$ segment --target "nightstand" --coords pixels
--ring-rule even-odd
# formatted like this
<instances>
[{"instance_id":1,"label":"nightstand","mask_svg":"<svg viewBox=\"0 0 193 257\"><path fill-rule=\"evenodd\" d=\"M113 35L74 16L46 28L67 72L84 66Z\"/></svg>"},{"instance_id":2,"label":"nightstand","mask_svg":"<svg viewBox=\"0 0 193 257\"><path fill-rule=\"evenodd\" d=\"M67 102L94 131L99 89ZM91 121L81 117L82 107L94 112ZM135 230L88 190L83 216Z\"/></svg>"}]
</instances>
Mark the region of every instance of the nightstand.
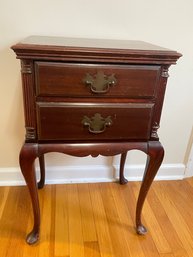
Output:
<instances>
[{"instance_id":1,"label":"nightstand","mask_svg":"<svg viewBox=\"0 0 193 257\"><path fill-rule=\"evenodd\" d=\"M134 149L141 150L147 154L147 162L143 180L139 194L136 211L136 229L138 234L145 234L146 230L141 221L141 214L144 201L153 180L163 160L164 150L159 140L157 132L159 126L167 79L169 66L176 63L181 54L167 49L139 41L77 39L69 38L45 37L32 36L13 46L12 47L21 63L21 68L25 117L26 138L20 153L20 167L30 192L34 217L34 226L27 238L29 245L34 243L39 239L40 219L40 214L37 188L44 187L45 175L44 154L50 152L58 152L80 157L90 155L94 157L99 155L110 156L121 154L120 169L120 183L124 185L127 181L124 176L124 165L128 151ZM40 162L41 178L38 184L35 176L34 161L37 157Z\"/></svg>"}]
</instances>

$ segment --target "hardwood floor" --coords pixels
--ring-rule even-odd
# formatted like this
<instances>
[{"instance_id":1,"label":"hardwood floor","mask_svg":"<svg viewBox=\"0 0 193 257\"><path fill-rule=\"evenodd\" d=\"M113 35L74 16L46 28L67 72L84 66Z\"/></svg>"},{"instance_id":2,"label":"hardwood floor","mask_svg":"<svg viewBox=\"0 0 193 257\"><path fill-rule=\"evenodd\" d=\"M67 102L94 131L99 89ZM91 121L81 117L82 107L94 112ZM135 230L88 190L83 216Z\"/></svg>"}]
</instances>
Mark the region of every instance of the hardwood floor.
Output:
<instances>
[{"instance_id":1,"label":"hardwood floor","mask_svg":"<svg viewBox=\"0 0 193 257\"><path fill-rule=\"evenodd\" d=\"M39 191L41 214L41 233L40 242L32 247L26 244L24 238L32 226L32 212L28 192L26 187L0 187L0 257L54 257L193 257L193 178L180 181L168 181L154 182L144 205L143 214L143 220L149 231L146 236L138 236L135 232L134 226L136 201L140 185L140 182L130 182L126 185L121 186L117 183L82 184L54 185L46 185L44 189Z\"/></svg>"}]
</instances>

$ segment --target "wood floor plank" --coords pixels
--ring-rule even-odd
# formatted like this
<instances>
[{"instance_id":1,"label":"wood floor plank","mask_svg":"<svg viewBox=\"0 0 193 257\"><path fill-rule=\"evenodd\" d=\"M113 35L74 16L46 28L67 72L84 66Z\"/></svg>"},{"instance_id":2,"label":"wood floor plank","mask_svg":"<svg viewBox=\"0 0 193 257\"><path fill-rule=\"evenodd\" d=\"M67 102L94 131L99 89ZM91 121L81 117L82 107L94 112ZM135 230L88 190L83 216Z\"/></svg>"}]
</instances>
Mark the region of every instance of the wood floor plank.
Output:
<instances>
[{"instance_id":1,"label":"wood floor plank","mask_svg":"<svg viewBox=\"0 0 193 257\"><path fill-rule=\"evenodd\" d=\"M163 187L166 188L168 193L171 197L171 199L174 199L173 203L180 212L186 223L188 223L188 226L191 231L193 231L193 221L192 217L193 203L192 199L193 191L193 187L191 187L189 183L185 180L184 179L183 188L185 185L186 191L185 193L182 187L180 182L179 184L179 181L174 181L168 188L168 182L163 183ZM176 191L178 192L176 195Z\"/></svg>"},{"instance_id":2,"label":"wood floor plank","mask_svg":"<svg viewBox=\"0 0 193 257\"><path fill-rule=\"evenodd\" d=\"M118 215L114 200L109 183L102 183L104 184L100 184L100 188L102 197L107 219L111 240L113 243L113 250L116 257L130 256L129 249L127 248L127 244L123 233L122 230L121 222Z\"/></svg>"},{"instance_id":3,"label":"wood floor plank","mask_svg":"<svg viewBox=\"0 0 193 257\"><path fill-rule=\"evenodd\" d=\"M59 257L65 256L69 256L70 255L69 242L69 225L68 206L68 191L66 185L57 185L56 188L56 197L55 204L56 202L55 211L55 255Z\"/></svg>"},{"instance_id":4,"label":"wood floor plank","mask_svg":"<svg viewBox=\"0 0 193 257\"><path fill-rule=\"evenodd\" d=\"M164 188L160 182L159 184L157 184L155 192L159 200L164 203L163 207L164 207L172 224L178 235L189 257L193 256L193 241L191 236L191 232L188 227L181 214L177 209L173 203L172 198L170 198L168 194L164 190Z\"/></svg>"},{"instance_id":5,"label":"wood floor plank","mask_svg":"<svg viewBox=\"0 0 193 257\"><path fill-rule=\"evenodd\" d=\"M111 240L108 224L106 214L103 203L102 197L100 191L100 185L98 184L91 184L90 186L89 184L89 189L91 197L92 206L93 210L97 235L99 247L100 249L101 257L115 257L113 250L113 245L112 247L113 242Z\"/></svg>"},{"instance_id":6,"label":"wood floor plank","mask_svg":"<svg viewBox=\"0 0 193 257\"><path fill-rule=\"evenodd\" d=\"M4 209L8 196L10 187L9 189L9 187L1 187L0 190L0 219L1 219Z\"/></svg>"},{"instance_id":7,"label":"wood floor plank","mask_svg":"<svg viewBox=\"0 0 193 257\"><path fill-rule=\"evenodd\" d=\"M139 237L136 233L135 229L134 228L132 219L128 210L128 206L126 205L124 197L122 197L120 188L122 187L117 183L112 183L110 184L111 191L114 199L115 205L116 210L117 208L118 217L119 215L121 229L123 229L119 232L124 235L126 241L126 245L128 249L129 254L127 255L138 257L145 257L145 255L142 250L140 242Z\"/></svg>"},{"instance_id":8,"label":"wood floor plank","mask_svg":"<svg viewBox=\"0 0 193 257\"><path fill-rule=\"evenodd\" d=\"M82 230L81 214L80 209L79 199L78 194L77 185L73 184L74 185L67 185L67 189L69 194L68 197L68 207L69 227L69 233L70 253L70 257L75 257L79 256L80 257L84 257L84 246Z\"/></svg>"},{"instance_id":9,"label":"wood floor plank","mask_svg":"<svg viewBox=\"0 0 193 257\"><path fill-rule=\"evenodd\" d=\"M173 253L166 253L164 254L160 254L160 257L175 257Z\"/></svg>"},{"instance_id":10,"label":"wood floor plank","mask_svg":"<svg viewBox=\"0 0 193 257\"><path fill-rule=\"evenodd\" d=\"M28 233L29 233L33 226L33 224L32 219L33 219L32 215L32 211L30 208L28 214L29 216L28 217L27 224L26 233L22 240L23 240L24 245L23 248L23 253L22 257L31 256L36 257L40 257L39 254L39 243L38 243L34 245L29 245L25 242L25 238Z\"/></svg>"},{"instance_id":11,"label":"wood floor plank","mask_svg":"<svg viewBox=\"0 0 193 257\"><path fill-rule=\"evenodd\" d=\"M183 246L183 245L178 236L175 229L174 228L168 217L167 213L164 208L164 206L163 208L164 202L159 201L154 191L155 189L156 191L157 183L165 183L163 182L154 182L154 185L152 186L152 190L150 190L148 195L147 200L151 205L151 207L153 211L157 218L157 220L159 223L161 227L165 237L171 248L174 256L177 257L184 257L188 256L187 252L186 251ZM170 181L170 185L171 187L171 183Z\"/></svg>"},{"instance_id":12,"label":"wood floor plank","mask_svg":"<svg viewBox=\"0 0 193 257\"><path fill-rule=\"evenodd\" d=\"M130 182L126 185L121 186L117 183L106 183L75 185L58 185L46 186L39 192L41 213L41 231L39 243L32 246L26 245L25 238L26 234L31 230L33 223L32 209L29 194L26 187L10 187L0 188L0 256L5 257L26 257L30 256L37 257L119 257L193 257L193 221L192 217L193 203L192 199L193 191L193 178L182 181L164 181L154 182L144 205L143 214L143 221L149 230L147 236L141 236L137 235L134 227L135 221L135 211L138 192L140 186L140 182Z\"/></svg>"},{"instance_id":13,"label":"wood floor plank","mask_svg":"<svg viewBox=\"0 0 193 257\"><path fill-rule=\"evenodd\" d=\"M171 253L171 248L166 239L162 231L162 229L158 222L156 218L156 214L154 214L148 201L146 201L143 208L143 217L147 224L149 233L151 233L151 235L158 251L160 253ZM133 188L136 199L137 199L139 191L139 189L140 189L138 184L137 183L135 187L131 187Z\"/></svg>"},{"instance_id":14,"label":"wood floor plank","mask_svg":"<svg viewBox=\"0 0 193 257\"><path fill-rule=\"evenodd\" d=\"M92 242L90 241L88 242L84 242L84 257L101 257L100 252L99 246L97 240L96 242Z\"/></svg>"},{"instance_id":15,"label":"wood floor plank","mask_svg":"<svg viewBox=\"0 0 193 257\"><path fill-rule=\"evenodd\" d=\"M83 238L84 242L90 242L88 241L94 242L98 241L97 240L96 230L95 225L93 212L91 200L89 191L89 187L88 184L79 184L78 187L78 193L80 204L81 215L83 234Z\"/></svg>"},{"instance_id":16,"label":"wood floor plank","mask_svg":"<svg viewBox=\"0 0 193 257\"><path fill-rule=\"evenodd\" d=\"M27 216L26 207L30 208L29 207L29 204L25 205L26 200L27 202L28 197L26 188L22 187L20 188L16 187L12 187L8 194L7 200L4 206L4 210L0 221L0 256L10 256L21 257L23 254L23 246L25 245L25 241L22 240L25 235L26 228L27 224Z\"/></svg>"},{"instance_id":17,"label":"wood floor plank","mask_svg":"<svg viewBox=\"0 0 193 257\"><path fill-rule=\"evenodd\" d=\"M46 185L44 188L44 190L39 190L39 197L41 213L41 234L39 244L39 256L44 257L52 256L50 256L50 252L51 234L51 222L52 224L51 215L51 199L52 201L51 195L52 189L50 185Z\"/></svg>"},{"instance_id":18,"label":"wood floor plank","mask_svg":"<svg viewBox=\"0 0 193 257\"><path fill-rule=\"evenodd\" d=\"M56 217L55 219L56 215L56 185L50 185L51 187L51 224L50 233L51 231L50 240L50 257L56 256L55 255L55 223Z\"/></svg>"},{"instance_id":19,"label":"wood floor plank","mask_svg":"<svg viewBox=\"0 0 193 257\"><path fill-rule=\"evenodd\" d=\"M193 187L193 177L189 177L191 178L185 179L186 182L190 184L191 187Z\"/></svg>"},{"instance_id":20,"label":"wood floor plank","mask_svg":"<svg viewBox=\"0 0 193 257\"><path fill-rule=\"evenodd\" d=\"M128 183L128 184L125 188L124 193L125 194L121 196L124 197L127 204L132 218L133 224L135 227L135 221L136 205L138 196L138 192L137 194L137 198L135 191L138 189L138 191L141 184L142 183L136 182L131 182L133 183ZM142 249L145 255L148 255L148 257L159 257L159 253L153 240L151 233L147 233L146 235L142 236L140 236L138 235ZM145 221L143 216L142 214L142 219L145 226L148 228L148 226Z\"/></svg>"}]
</instances>

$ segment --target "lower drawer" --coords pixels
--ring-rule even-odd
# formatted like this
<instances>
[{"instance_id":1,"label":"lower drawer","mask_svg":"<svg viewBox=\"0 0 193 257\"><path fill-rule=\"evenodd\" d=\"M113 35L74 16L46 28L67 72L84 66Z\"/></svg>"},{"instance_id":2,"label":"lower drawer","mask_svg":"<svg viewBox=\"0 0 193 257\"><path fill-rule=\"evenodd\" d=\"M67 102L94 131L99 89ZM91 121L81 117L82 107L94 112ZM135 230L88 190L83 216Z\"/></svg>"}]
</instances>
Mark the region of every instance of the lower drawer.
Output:
<instances>
[{"instance_id":1,"label":"lower drawer","mask_svg":"<svg viewBox=\"0 0 193 257\"><path fill-rule=\"evenodd\" d=\"M38 135L38 140L106 140L121 140L149 139L150 135L150 130L154 104L132 103L117 104L107 103L106 104L96 103L88 104L90 103L55 103L39 102L37 105L37 113Z\"/></svg>"}]
</instances>

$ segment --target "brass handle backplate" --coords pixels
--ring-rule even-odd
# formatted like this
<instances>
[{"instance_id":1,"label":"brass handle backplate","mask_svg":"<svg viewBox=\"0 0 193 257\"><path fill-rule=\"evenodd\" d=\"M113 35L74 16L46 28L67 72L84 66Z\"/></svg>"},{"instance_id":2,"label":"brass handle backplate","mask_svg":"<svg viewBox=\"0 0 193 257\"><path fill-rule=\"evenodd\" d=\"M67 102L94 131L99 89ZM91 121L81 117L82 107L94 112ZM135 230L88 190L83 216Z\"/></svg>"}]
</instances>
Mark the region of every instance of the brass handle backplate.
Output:
<instances>
[{"instance_id":1,"label":"brass handle backplate","mask_svg":"<svg viewBox=\"0 0 193 257\"><path fill-rule=\"evenodd\" d=\"M113 122L112 121L110 116L106 117L108 118L103 118L100 113L96 113L93 117L90 118L86 116L83 117L82 122L83 126L88 126L89 133L90 132L94 134L96 134L103 133L106 129L106 127L111 126Z\"/></svg>"},{"instance_id":2,"label":"brass handle backplate","mask_svg":"<svg viewBox=\"0 0 193 257\"><path fill-rule=\"evenodd\" d=\"M102 93L107 93L109 90L110 86L112 86L116 85L117 81L114 74L110 75L109 76L105 75L103 71L98 71L95 75L91 76L88 72L83 80L83 81L88 87L89 85L92 92L97 94Z\"/></svg>"}]
</instances>

